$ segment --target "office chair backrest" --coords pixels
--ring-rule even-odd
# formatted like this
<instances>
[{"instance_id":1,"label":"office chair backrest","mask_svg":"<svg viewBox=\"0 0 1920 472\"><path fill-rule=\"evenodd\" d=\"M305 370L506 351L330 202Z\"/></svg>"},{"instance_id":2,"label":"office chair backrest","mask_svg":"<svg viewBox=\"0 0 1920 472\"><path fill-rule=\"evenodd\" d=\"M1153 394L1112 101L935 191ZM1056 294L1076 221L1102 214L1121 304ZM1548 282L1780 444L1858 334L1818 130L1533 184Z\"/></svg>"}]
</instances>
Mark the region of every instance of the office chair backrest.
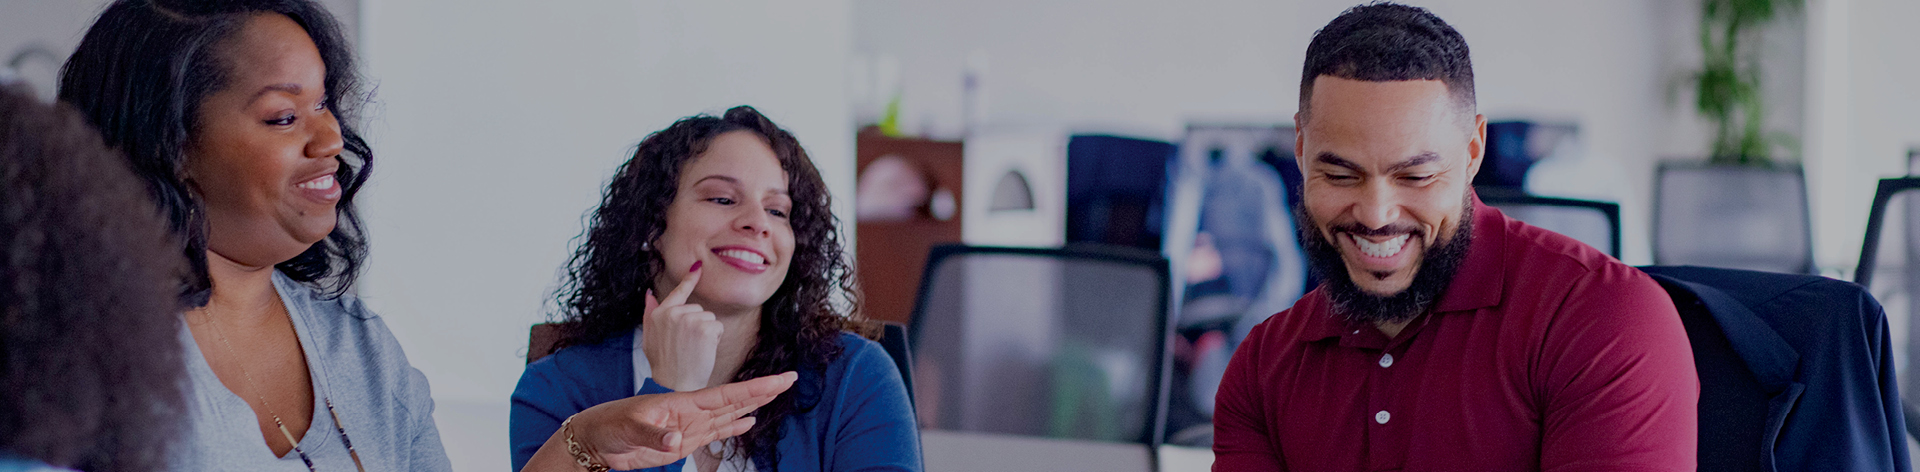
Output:
<instances>
[{"instance_id":1,"label":"office chair backrest","mask_svg":"<svg viewBox=\"0 0 1920 472\"><path fill-rule=\"evenodd\" d=\"M1788 273L1813 273L1810 221L1803 175L1798 167L1713 166L1663 162L1658 168L1656 178L1654 260L1659 265L1693 265Z\"/></svg>"},{"instance_id":2,"label":"office chair backrest","mask_svg":"<svg viewBox=\"0 0 1920 472\"><path fill-rule=\"evenodd\" d=\"M1920 205L1920 176L1880 179L1872 205L1860 258L1856 267L1854 282L1869 289L1875 298L1881 301L1890 318L1903 321L1892 323L1897 326L1904 325L1905 346L1896 346L1898 362L1908 366L1920 361L1920 346L1913 341L1920 329L1914 322L1920 312L1920 263ZM1920 391L1920 375L1914 375L1910 369L1900 369L1900 385L1908 398ZM1920 439L1920 415L1909 398L1906 410L1908 434Z\"/></svg>"},{"instance_id":3,"label":"office chair backrest","mask_svg":"<svg viewBox=\"0 0 1920 472\"><path fill-rule=\"evenodd\" d=\"M1482 202L1499 209L1508 216L1538 227L1574 238L1616 258L1620 257L1621 245L1620 240L1621 230L1620 209L1618 203L1575 199L1527 195L1505 189L1489 189L1478 192Z\"/></svg>"},{"instance_id":4,"label":"office chair backrest","mask_svg":"<svg viewBox=\"0 0 1920 472\"><path fill-rule=\"evenodd\" d=\"M552 353L560 339L560 325L556 323L539 323L531 326L529 338L529 348L526 355L526 363L530 364Z\"/></svg>"},{"instance_id":5,"label":"office chair backrest","mask_svg":"<svg viewBox=\"0 0 1920 472\"><path fill-rule=\"evenodd\" d=\"M1894 246L1883 247L1883 236L1887 234L1891 224L1895 233L1904 236L1907 241L1920 240L1920 234L1913 231L1913 227L1920 224L1920 219L1909 216L1920 212L1920 207L1914 207L1909 191L1920 189L1920 177L1905 177L1881 179L1878 183L1874 199L1871 203L1867 228L1862 249L1855 273L1854 281L1863 286L1871 286L1875 278L1887 268L1901 268L1905 263L1882 265L1883 256L1920 256L1920 251L1914 251L1916 244L1909 242ZM1906 215L1889 214L1897 207L1904 207ZM1889 252L1882 249L1894 249Z\"/></svg>"},{"instance_id":6,"label":"office chair backrest","mask_svg":"<svg viewBox=\"0 0 1920 472\"><path fill-rule=\"evenodd\" d=\"M913 397L913 384L912 361L908 330L904 324L889 322L883 322L881 336L878 341L894 362L900 373L911 404Z\"/></svg>"},{"instance_id":7,"label":"office chair backrest","mask_svg":"<svg viewBox=\"0 0 1920 472\"><path fill-rule=\"evenodd\" d=\"M1157 250L1162 242L1162 225L1157 216L1164 213L1167 164L1175 152L1175 145L1166 142L1148 139L1102 135L1074 135L1067 143L1067 175L1066 242L1071 243L1093 243L1121 245Z\"/></svg>"},{"instance_id":8,"label":"office chair backrest","mask_svg":"<svg viewBox=\"0 0 1920 472\"><path fill-rule=\"evenodd\" d=\"M947 245L932 249L912 322L912 356L915 367L914 397L923 429L1133 443L1155 446L1161 442L1168 366L1168 269L1164 259L1144 251L1109 246L1060 249L1003 248Z\"/></svg>"}]
</instances>

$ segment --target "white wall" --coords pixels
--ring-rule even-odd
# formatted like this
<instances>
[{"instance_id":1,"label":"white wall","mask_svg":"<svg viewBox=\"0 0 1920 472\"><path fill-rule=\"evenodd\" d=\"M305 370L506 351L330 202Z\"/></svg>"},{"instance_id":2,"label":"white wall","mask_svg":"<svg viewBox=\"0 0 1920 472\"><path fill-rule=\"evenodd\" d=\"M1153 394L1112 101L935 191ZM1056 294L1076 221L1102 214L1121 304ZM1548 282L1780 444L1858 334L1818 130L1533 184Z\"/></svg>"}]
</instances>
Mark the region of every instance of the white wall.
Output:
<instances>
[{"instance_id":1,"label":"white wall","mask_svg":"<svg viewBox=\"0 0 1920 472\"><path fill-rule=\"evenodd\" d=\"M1920 16L1920 3L1902 0L1809 0L1809 61L1808 166L1819 258L1823 266L1849 269L1857 263L1876 179L1906 174L1908 150L1920 148L1920 69L1920 31L1912 27L1912 19Z\"/></svg>"},{"instance_id":2,"label":"white wall","mask_svg":"<svg viewBox=\"0 0 1920 472\"><path fill-rule=\"evenodd\" d=\"M17 72L42 98L52 100L57 84L58 70L81 39L86 29L106 2L99 1L46 0L8 0L0 9L0 67L5 67L16 57L30 48L52 54L53 58L39 53L27 55Z\"/></svg>"},{"instance_id":3,"label":"white wall","mask_svg":"<svg viewBox=\"0 0 1920 472\"><path fill-rule=\"evenodd\" d=\"M846 57L851 45L849 4L844 0L712 2L689 0L602 0L569 2L366 0L362 7L365 71L380 87L369 129L378 158L373 180L362 202L374 246L360 293L383 317L432 384L441 427L457 470L497 470L507 465L506 402L521 372L531 324L547 320L556 277L607 180L641 138L683 116L751 103L794 132L814 157L834 195L852 196L853 128L845 97ZM838 214L851 215L850 197L835 201Z\"/></svg>"},{"instance_id":4,"label":"white wall","mask_svg":"<svg viewBox=\"0 0 1920 472\"><path fill-rule=\"evenodd\" d=\"M38 93L49 99L53 98L59 68L84 36L87 28L109 2L104 0L4 0L0 5L0 67L6 66L15 56L28 47L36 47L50 53L53 57L36 54L22 64L20 73ZM317 0L342 20L347 34L352 35L355 31L359 0Z\"/></svg>"},{"instance_id":5,"label":"white wall","mask_svg":"<svg viewBox=\"0 0 1920 472\"><path fill-rule=\"evenodd\" d=\"M1257 2L1214 0L1182 2L981 0L966 2L854 0L855 52L862 56L895 58L900 65L904 128L940 134L956 133L961 125L961 78L968 55L983 50L989 65L985 78L990 122L1069 126L1078 129L1111 129L1165 139L1177 138L1188 120L1244 119L1287 122L1296 108L1299 76L1310 35L1356 1ZM1653 0L1594 2L1541 2L1517 0L1428 0L1409 2L1429 8L1462 32L1473 49L1480 109L1491 118L1527 118L1576 122L1582 127L1589 155L1624 170L1630 197L1622 200L1627 219L1626 260L1649 263L1647 212L1653 163L1660 158L1705 155L1704 126L1673 126L1672 122L1692 119L1684 107L1675 112L1667 103L1668 85L1683 66L1692 66L1681 49L1696 47L1694 3ZM1788 110L1787 130L1797 126L1797 110Z\"/></svg>"}]
</instances>

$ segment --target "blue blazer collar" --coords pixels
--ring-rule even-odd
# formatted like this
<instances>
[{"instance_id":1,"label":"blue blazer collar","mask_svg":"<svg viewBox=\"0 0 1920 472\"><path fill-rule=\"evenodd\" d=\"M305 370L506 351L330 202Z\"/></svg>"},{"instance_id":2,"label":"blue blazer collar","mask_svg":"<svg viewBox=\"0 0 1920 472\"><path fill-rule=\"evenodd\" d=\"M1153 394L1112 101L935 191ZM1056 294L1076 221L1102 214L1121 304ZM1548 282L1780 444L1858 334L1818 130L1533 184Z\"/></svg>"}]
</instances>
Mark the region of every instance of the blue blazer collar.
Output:
<instances>
[{"instance_id":1,"label":"blue blazer collar","mask_svg":"<svg viewBox=\"0 0 1920 472\"><path fill-rule=\"evenodd\" d=\"M1794 384L1798 369L1799 355L1776 331L1749 308L1721 290L1705 285L1658 274L1648 273L1661 283L1680 287L1694 294L1703 303L1741 359L1745 362L1758 381L1775 394L1785 392Z\"/></svg>"}]
</instances>

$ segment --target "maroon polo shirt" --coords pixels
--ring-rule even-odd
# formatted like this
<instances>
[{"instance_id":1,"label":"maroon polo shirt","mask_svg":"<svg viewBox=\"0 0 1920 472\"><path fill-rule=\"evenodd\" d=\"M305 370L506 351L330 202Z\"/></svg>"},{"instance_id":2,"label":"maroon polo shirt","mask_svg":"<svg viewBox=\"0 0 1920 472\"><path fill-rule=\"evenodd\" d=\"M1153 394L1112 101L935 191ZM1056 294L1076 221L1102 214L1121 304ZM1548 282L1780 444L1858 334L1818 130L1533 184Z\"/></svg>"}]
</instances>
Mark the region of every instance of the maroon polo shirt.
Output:
<instances>
[{"instance_id":1,"label":"maroon polo shirt","mask_svg":"<svg viewBox=\"0 0 1920 472\"><path fill-rule=\"evenodd\" d=\"M1436 305L1391 339L1373 326L1347 324L1333 315L1323 286L1254 328L1234 354L1218 391L1215 418L1214 471L1660 471L1696 469L1698 383L1686 334L1668 294L1645 274L1573 239L1513 220L1475 199L1474 236L1458 274Z\"/></svg>"}]
</instances>

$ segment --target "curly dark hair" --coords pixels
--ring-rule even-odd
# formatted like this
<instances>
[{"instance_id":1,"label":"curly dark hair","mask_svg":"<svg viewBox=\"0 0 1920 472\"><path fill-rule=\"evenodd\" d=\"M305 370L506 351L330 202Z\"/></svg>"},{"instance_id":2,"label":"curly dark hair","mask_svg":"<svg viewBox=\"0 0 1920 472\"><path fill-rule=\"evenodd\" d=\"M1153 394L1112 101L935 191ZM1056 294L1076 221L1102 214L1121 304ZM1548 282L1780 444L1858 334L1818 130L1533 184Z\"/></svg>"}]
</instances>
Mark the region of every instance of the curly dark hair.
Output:
<instances>
[{"instance_id":1,"label":"curly dark hair","mask_svg":"<svg viewBox=\"0 0 1920 472\"><path fill-rule=\"evenodd\" d=\"M1310 114L1309 103L1315 79L1322 75L1362 81L1440 80L1446 85L1451 96L1471 116L1475 106L1475 88L1469 48L1463 36L1443 20L1424 8L1384 2L1351 7L1315 33L1307 49L1299 95L1300 121L1305 122Z\"/></svg>"},{"instance_id":2,"label":"curly dark hair","mask_svg":"<svg viewBox=\"0 0 1920 472\"><path fill-rule=\"evenodd\" d=\"M717 136L734 131L752 131L767 141L789 179L795 247L791 265L783 283L762 307L756 344L733 380L743 380L790 371L801 371L804 384L809 372L819 372L843 353L837 336L857 314L858 296L850 268L845 261L826 185L798 140L750 106L738 106L719 117L700 115L681 119L665 129L647 136L612 180L568 264L568 278L557 295L562 312L560 347L595 343L634 330L644 319L644 293L665 269L659 253L641 249L642 243L656 241L665 230L667 209L675 199L680 175L686 164L703 153ZM757 423L739 439L740 453L777 467L779 456L776 446L786 417L812 409L817 398L799 385L756 411ZM837 287L852 307L845 315L834 308L832 296Z\"/></svg>"},{"instance_id":3,"label":"curly dark hair","mask_svg":"<svg viewBox=\"0 0 1920 472\"><path fill-rule=\"evenodd\" d=\"M170 439L180 432L185 390L178 300L170 286L185 270L169 231L123 158L109 150L74 110L42 104L22 86L0 86L0 393L0 450L58 466L94 471L146 471L163 469Z\"/></svg>"},{"instance_id":4,"label":"curly dark hair","mask_svg":"<svg viewBox=\"0 0 1920 472\"><path fill-rule=\"evenodd\" d=\"M361 90L353 56L336 20L324 8L308 0L118 0L102 11L62 70L58 98L79 109L100 132L108 145L122 150L175 230L184 236L184 253L192 270L182 283L181 294L193 307L204 304L211 288L206 259L208 228L201 201L185 180L186 150L197 130L199 106L208 96L225 88L235 65L226 58L224 43L240 31L255 14L281 14L303 26L317 48L325 67L326 106L337 117L344 150L335 176L343 191L336 207L338 223L327 237L292 259L275 265L284 274L334 297L350 290L366 255L366 238L353 201L370 173L373 154L355 128L357 108L369 98Z\"/></svg>"}]
</instances>

